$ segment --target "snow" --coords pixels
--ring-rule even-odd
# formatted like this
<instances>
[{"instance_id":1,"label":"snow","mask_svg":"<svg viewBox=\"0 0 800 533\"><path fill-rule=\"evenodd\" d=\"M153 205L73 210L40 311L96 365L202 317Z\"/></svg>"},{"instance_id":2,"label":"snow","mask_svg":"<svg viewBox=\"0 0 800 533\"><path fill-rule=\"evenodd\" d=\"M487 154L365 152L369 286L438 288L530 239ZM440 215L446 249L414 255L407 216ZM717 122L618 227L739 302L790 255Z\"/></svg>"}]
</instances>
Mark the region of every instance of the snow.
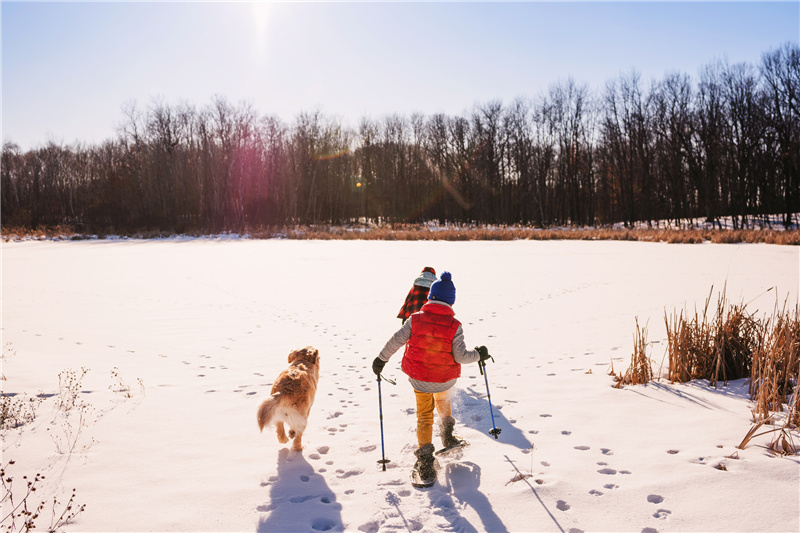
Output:
<instances>
[{"instance_id":1,"label":"snow","mask_svg":"<svg viewBox=\"0 0 800 533\"><path fill-rule=\"evenodd\" d=\"M659 367L666 347L664 313L701 307L712 288L760 313L770 313L776 303L797 303L800 250L785 246L563 241L458 242L316 241L225 239L164 239L60 242L7 242L2 244L3 392L21 400L41 396L34 421L2 433L3 465L14 459L10 475L47 476L37 494L42 501L67 500L72 490L87 509L63 529L70 531L615 531L800 531L800 456L773 457L763 448L767 435L730 458L752 424L746 381L737 381L715 391L704 382L614 387L608 369L624 370L630 359L636 320L648 325L653 357ZM462 321L468 346L486 344L496 360L486 368L495 421L503 433L494 440L484 379L475 364L465 368L452 394L457 433L472 443L459 458L444 459L436 486L414 490L408 479L416 441L413 391L399 368L401 353L396 354L383 371L398 384L381 383L387 470L382 472L377 384L370 363L400 324L396 315L414 278L425 265L452 272L457 291L456 316ZM271 429L259 434L255 414L291 349L308 345L320 349L320 386L300 454L277 442ZM75 400L86 415L80 425L79 409L59 410L59 372L87 370ZM73 453L64 453L66 441L75 444Z\"/></svg>"}]
</instances>

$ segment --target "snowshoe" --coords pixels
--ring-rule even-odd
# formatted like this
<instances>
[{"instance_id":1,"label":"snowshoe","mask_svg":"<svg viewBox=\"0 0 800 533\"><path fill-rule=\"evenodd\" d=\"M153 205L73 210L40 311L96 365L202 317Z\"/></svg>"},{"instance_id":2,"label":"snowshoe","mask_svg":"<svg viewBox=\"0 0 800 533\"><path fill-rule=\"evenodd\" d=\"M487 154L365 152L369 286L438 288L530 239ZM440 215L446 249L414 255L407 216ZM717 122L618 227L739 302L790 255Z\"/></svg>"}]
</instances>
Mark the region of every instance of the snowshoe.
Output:
<instances>
[{"instance_id":1,"label":"snowshoe","mask_svg":"<svg viewBox=\"0 0 800 533\"><path fill-rule=\"evenodd\" d=\"M444 447L436 451L434 455L444 456L448 455L457 450L463 449L470 444L464 439L460 439L455 443Z\"/></svg>"},{"instance_id":2,"label":"snowshoe","mask_svg":"<svg viewBox=\"0 0 800 533\"><path fill-rule=\"evenodd\" d=\"M416 488L425 488L430 487L436 482L437 476L437 471L439 467L438 461L433 457L434 449L433 444L428 444L415 451L417 459L411 474L411 484Z\"/></svg>"}]
</instances>

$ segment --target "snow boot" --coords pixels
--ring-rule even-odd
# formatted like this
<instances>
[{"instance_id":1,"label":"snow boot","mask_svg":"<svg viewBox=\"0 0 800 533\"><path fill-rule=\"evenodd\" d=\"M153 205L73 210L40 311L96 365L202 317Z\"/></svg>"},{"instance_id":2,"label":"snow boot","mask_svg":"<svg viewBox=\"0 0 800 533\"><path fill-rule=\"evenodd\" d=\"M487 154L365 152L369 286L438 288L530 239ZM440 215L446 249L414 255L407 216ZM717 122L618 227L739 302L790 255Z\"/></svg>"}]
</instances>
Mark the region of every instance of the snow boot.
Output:
<instances>
[{"instance_id":1,"label":"snow boot","mask_svg":"<svg viewBox=\"0 0 800 533\"><path fill-rule=\"evenodd\" d=\"M412 472L412 484L414 487L423 488L432 486L435 483L437 475L436 468L437 464L433 455L434 451L434 444L428 444L419 448L414 452L417 459Z\"/></svg>"},{"instance_id":2,"label":"snow boot","mask_svg":"<svg viewBox=\"0 0 800 533\"><path fill-rule=\"evenodd\" d=\"M461 437L453 433L455 424L455 420L452 416L448 416L441 420L440 431L440 436L442 440L443 448L451 448L461 444L465 441Z\"/></svg>"}]
</instances>

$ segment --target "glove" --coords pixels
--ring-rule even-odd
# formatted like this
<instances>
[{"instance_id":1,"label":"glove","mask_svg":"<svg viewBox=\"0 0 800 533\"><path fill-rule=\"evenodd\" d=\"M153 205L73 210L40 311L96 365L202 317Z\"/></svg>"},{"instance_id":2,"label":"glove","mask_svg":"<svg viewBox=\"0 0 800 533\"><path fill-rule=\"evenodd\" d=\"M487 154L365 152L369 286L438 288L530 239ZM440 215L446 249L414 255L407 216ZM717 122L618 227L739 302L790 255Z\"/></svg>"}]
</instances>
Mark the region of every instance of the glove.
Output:
<instances>
[{"instance_id":1,"label":"glove","mask_svg":"<svg viewBox=\"0 0 800 533\"><path fill-rule=\"evenodd\" d=\"M380 375L386 363L386 362L381 359L378 357L376 357L372 364L372 371L375 373L376 377Z\"/></svg>"},{"instance_id":2,"label":"glove","mask_svg":"<svg viewBox=\"0 0 800 533\"><path fill-rule=\"evenodd\" d=\"M486 346L478 346L474 349L479 352L480 356L480 360L479 363L484 365L486 360L491 358L494 361L493 357L489 354L488 349Z\"/></svg>"}]
</instances>

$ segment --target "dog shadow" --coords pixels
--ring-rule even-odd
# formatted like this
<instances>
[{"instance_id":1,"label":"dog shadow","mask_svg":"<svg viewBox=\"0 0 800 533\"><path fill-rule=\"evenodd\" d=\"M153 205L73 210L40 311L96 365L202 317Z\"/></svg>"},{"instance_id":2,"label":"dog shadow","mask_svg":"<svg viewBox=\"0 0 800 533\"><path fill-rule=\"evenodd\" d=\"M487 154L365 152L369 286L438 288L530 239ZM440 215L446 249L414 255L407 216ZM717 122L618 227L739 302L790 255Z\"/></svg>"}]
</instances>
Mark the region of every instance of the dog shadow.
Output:
<instances>
[{"instance_id":1,"label":"dog shadow","mask_svg":"<svg viewBox=\"0 0 800 533\"><path fill-rule=\"evenodd\" d=\"M259 519L257 531L262 533L279 531L286 532L339 531L344 529L341 516L342 505L336 501L336 496L328 486L323 476L315 471L300 452L294 452L284 448L278 453L278 468L277 475L261 485L270 487L269 501L257 507L257 511L266 514Z\"/></svg>"},{"instance_id":2,"label":"dog shadow","mask_svg":"<svg viewBox=\"0 0 800 533\"><path fill-rule=\"evenodd\" d=\"M521 430L515 427L503 414L497 406L493 404L493 410L491 414L485 393L474 390L471 386L465 389L452 389L451 398L452 413L457 422L487 435L492 428L492 413L494 417L495 427L501 430L498 440L503 443L512 445L523 450L531 449L532 444ZM494 439L493 435L489 437L490 439Z\"/></svg>"}]
</instances>

